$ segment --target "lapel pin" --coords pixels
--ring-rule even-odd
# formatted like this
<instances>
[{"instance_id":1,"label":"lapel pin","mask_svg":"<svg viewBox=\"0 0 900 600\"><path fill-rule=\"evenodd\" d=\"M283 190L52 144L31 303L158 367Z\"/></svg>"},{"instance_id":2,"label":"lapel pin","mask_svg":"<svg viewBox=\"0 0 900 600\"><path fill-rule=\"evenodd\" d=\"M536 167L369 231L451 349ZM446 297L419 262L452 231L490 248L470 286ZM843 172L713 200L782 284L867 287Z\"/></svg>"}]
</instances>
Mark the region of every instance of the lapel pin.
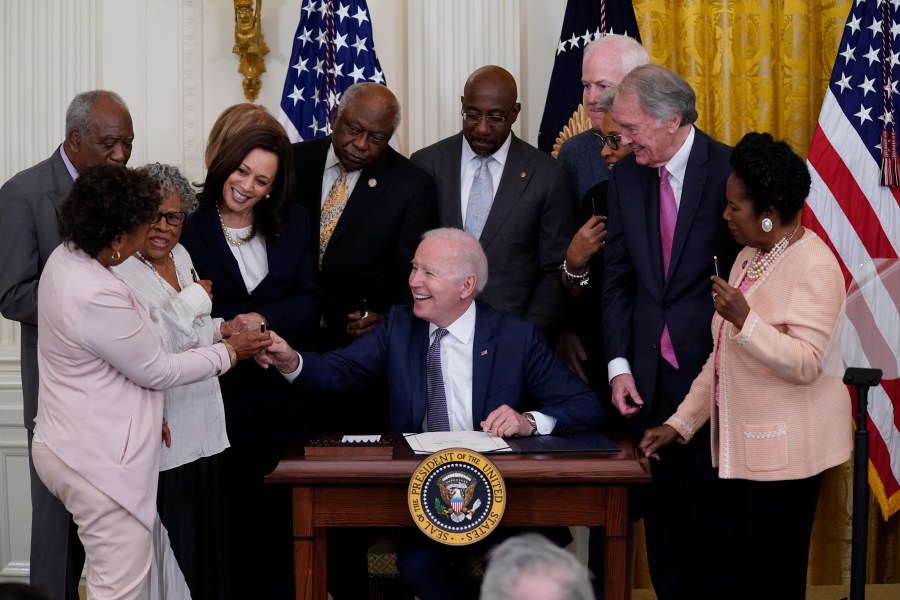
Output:
<instances>
[{"instance_id":1,"label":"lapel pin","mask_svg":"<svg viewBox=\"0 0 900 600\"><path fill-rule=\"evenodd\" d=\"M486 356L488 354L488 350L485 349L481 351L481 356Z\"/></svg>"},{"instance_id":2,"label":"lapel pin","mask_svg":"<svg viewBox=\"0 0 900 600\"><path fill-rule=\"evenodd\" d=\"M377 184L378 183L376 179L374 178L370 178L368 181L368 185L370 188L374 188Z\"/></svg>"},{"instance_id":3,"label":"lapel pin","mask_svg":"<svg viewBox=\"0 0 900 600\"><path fill-rule=\"evenodd\" d=\"M526 176L526 171L525 173L524 171L520 173L520 178L525 178Z\"/></svg>"}]
</instances>

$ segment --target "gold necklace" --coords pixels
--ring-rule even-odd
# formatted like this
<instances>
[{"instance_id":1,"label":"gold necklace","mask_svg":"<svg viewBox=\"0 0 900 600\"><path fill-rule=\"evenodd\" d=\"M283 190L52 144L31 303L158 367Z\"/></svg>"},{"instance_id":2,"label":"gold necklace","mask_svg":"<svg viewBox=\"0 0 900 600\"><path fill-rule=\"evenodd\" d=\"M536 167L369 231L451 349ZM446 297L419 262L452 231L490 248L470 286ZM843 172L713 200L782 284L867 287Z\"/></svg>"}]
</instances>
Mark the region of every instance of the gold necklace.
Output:
<instances>
[{"instance_id":1,"label":"gold necklace","mask_svg":"<svg viewBox=\"0 0 900 600\"><path fill-rule=\"evenodd\" d=\"M793 237L799 229L799 223L790 233L779 240L768 253L759 248L747 269L746 276L751 281L757 279L768 270L769 266L775 262L785 250Z\"/></svg>"},{"instance_id":2,"label":"gold necklace","mask_svg":"<svg viewBox=\"0 0 900 600\"><path fill-rule=\"evenodd\" d=\"M229 244L233 246L238 247L248 242L254 238L256 234L255 230L251 231L248 237L238 240L236 240L230 235L222 217L221 213L217 207L216 209L220 222L223 233L225 237Z\"/></svg>"}]
</instances>

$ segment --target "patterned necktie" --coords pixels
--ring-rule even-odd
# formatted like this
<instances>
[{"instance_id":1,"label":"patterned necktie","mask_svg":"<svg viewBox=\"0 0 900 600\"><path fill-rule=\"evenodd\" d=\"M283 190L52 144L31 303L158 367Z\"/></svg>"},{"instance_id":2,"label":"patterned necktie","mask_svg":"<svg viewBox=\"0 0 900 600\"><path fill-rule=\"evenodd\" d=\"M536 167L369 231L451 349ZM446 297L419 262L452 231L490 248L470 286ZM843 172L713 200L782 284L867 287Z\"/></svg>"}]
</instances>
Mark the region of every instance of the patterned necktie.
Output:
<instances>
[{"instance_id":1,"label":"patterned necktie","mask_svg":"<svg viewBox=\"0 0 900 600\"><path fill-rule=\"evenodd\" d=\"M330 190L321 210L320 225L319 267L321 268L325 251L339 219L349 197L349 189L347 183L347 171L339 162L339 175Z\"/></svg>"},{"instance_id":2,"label":"patterned necktie","mask_svg":"<svg viewBox=\"0 0 900 600\"><path fill-rule=\"evenodd\" d=\"M473 179L468 201L464 229L475 237L479 239L491 209L493 193L493 182L489 164L493 160L491 156L481 156L480 163Z\"/></svg>"},{"instance_id":3,"label":"patterned necktie","mask_svg":"<svg viewBox=\"0 0 900 600\"><path fill-rule=\"evenodd\" d=\"M669 180L669 174L666 168L662 167L660 174L660 233L662 249L663 269L664 279L668 278L668 273L671 257L674 234L677 218L677 207L674 192ZM663 357L673 368L678 369L678 364L667 323L663 330L660 341L660 350Z\"/></svg>"},{"instance_id":4,"label":"patterned necktie","mask_svg":"<svg viewBox=\"0 0 900 600\"><path fill-rule=\"evenodd\" d=\"M440 347L442 338L448 333L448 329L438 328L435 332L434 340L431 344L426 355L426 388L427 394L426 421L428 431L450 431L448 410L441 365L441 356Z\"/></svg>"}]
</instances>

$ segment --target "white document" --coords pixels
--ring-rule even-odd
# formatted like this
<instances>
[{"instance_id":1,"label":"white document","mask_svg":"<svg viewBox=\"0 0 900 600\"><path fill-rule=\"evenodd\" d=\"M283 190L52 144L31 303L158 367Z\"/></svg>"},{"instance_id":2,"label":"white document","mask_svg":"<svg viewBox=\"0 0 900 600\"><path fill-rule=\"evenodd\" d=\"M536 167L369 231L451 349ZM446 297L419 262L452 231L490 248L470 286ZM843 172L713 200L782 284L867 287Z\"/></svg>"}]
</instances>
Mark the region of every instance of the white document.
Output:
<instances>
[{"instance_id":1,"label":"white document","mask_svg":"<svg viewBox=\"0 0 900 600\"><path fill-rule=\"evenodd\" d=\"M412 450L417 454L429 454L451 448L463 448L482 453L505 452L511 452L512 450L503 438L481 431L451 431L449 432L429 432L416 434L412 433L404 434L404 438Z\"/></svg>"}]
</instances>

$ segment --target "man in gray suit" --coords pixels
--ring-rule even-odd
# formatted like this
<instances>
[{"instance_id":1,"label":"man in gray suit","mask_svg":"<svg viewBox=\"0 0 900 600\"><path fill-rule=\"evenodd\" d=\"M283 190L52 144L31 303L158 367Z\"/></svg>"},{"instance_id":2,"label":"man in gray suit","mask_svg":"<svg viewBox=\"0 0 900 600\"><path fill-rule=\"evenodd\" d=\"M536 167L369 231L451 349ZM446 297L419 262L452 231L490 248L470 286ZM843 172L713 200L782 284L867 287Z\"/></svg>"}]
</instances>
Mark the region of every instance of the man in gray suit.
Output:
<instances>
[{"instance_id":1,"label":"man in gray suit","mask_svg":"<svg viewBox=\"0 0 900 600\"><path fill-rule=\"evenodd\" d=\"M410 159L433 177L437 188L440 226L464 228L480 240L488 259L491 276L480 298L491 305L532 321L548 335L561 313L564 300L558 270L574 231L574 212L564 172L557 161L516 137L511 131L521 107L517 100L517 86L512 74L497 66L485 66L472 73L466 82L462 99L462 132L414 153Z\"/></svg>"},{"instance_id":2,"label":"man in gray suit","mask_svg":"<svg viewBox=\"0 0 900 600\"><path fill-rule=\"evenodd\" d=\"M99 90L81 93L72 100L66 114L66 136L62 145L47 159L17 174L0 188L0 302L0 314L21 324L21 373L24 402L24 423L28 433L29 460L38 400L37 332L37 292L40 275L47 259L60 242L58 231L58 207L79 173L90 167L103 163L125 165L130 157L134 135L131 116L123 100L113 92ZM30 583L48 597L54 599L78 600L79 581L84 561L84 553L71 517L61 502L47 490L37 475L30 459L32 516Z\"/></svg>"}]
</instances>

